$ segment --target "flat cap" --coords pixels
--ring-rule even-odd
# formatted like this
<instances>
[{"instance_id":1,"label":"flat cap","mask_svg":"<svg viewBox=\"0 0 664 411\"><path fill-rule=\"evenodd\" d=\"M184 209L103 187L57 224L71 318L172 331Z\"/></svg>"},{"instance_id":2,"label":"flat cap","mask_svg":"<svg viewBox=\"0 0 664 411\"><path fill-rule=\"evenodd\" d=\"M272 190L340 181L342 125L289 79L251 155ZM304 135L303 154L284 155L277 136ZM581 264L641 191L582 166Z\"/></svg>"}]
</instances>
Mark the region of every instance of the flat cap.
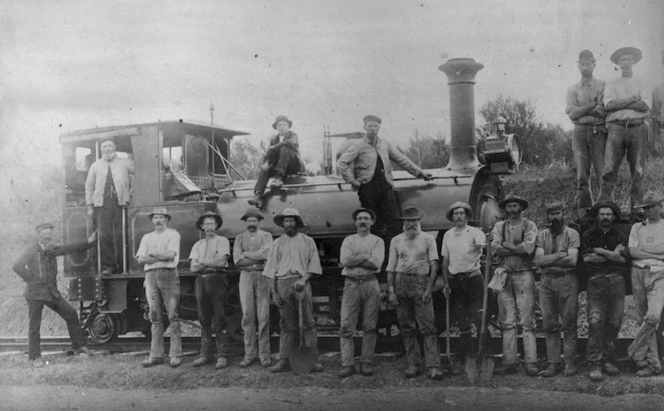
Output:
<instances>
[{"instance_id":1,"label":"flat cap","mask_svg":"<svg viewBox=\"0 0 664 411\"><path fill-rule=\"evenodd\" d=\"M560 211L564 211L565 207L563 203L560 201L555 201L546 206L546 214Z\"/></svg>"},{"instance_id":2,"label":"flat cap","mask_svg":"<svg viewBox=\"0 0 664 411\"><path fill-rule=\"evenodd\" d=\"M363 120L364 124L365 123L369 121L374 121L380 124L382 123L382 119L377 116L373 115L366 115Z\"/></svg>"}]
</instances>

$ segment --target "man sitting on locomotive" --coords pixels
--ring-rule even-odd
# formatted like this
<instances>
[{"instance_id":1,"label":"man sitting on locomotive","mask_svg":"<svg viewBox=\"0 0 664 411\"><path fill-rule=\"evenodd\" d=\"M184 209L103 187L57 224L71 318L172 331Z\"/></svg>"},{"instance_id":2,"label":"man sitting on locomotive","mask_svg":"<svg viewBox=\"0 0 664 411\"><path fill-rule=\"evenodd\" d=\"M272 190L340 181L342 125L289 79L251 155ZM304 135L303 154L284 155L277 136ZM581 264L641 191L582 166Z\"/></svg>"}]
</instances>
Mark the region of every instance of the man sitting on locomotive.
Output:
<instances>
[{"instance_id":1,"label":"man sitting on locomotive","mask_svg":"<svg viewBox=\"0 0 664 411\"><path fill-rule=\"evenodd\" d=\"M211 362L211 345L212 333L214 330L217 352L216 370L222 369L227 366L228 344L228 336L226 328L224 304L225 304L228 285L226 274L223 269L228 266L228 262L230 255L230 244L228 239L215 233L223 224L222 217L215 212L208 211L197 220L196 227L204 233L204 238L198 241L193 246L189 258L191 262L191 270L199 274L196 279L195 289L198 317L201 327L201 346L199 356L192 364L195 368Z\"/></svg>"},{"instance_id":2,"label":"man sitting on locomotive","mask_svg":"<svg viewBox=\"0 0 664 411\"><path fill-rule=\"evenodd\" d=\"M50 308L66 321L74 354L87 354L86 339L80 326L78 315L75 309L70 306L62 296L57 287L57 256L69 254L82 251L92 246L97 240L97 232L93 233L86 242L57 246L51 244L53 224L41 224L36 227L37 243L29 247L13 266L13 270L27 283L24 295L27 301L29 316L28 347L29 345L28 358L33 367L42 367L44 363L41 358L40 335L40 329L44 305Z\"/></svg>"},{"instance_id":3,"label":"man sitting on locomotive","mask_svg":"<svg viewBox=\"0 0 664 411\"><path fill-rule=\"evenodd\" d=\"M263 202L263 195L270 177L275 177L270 187L276 189L282 186L285 175L292 174L297 174L304 171L304 165L299 153L299 143L297 134L289 130L292 126L293 122L283 115L277 117L272 126L279 133L271 138L269 147L260 170L254 190L254 198L249 200L249 204L262 208Z\"/></svg>"}]
</instances>

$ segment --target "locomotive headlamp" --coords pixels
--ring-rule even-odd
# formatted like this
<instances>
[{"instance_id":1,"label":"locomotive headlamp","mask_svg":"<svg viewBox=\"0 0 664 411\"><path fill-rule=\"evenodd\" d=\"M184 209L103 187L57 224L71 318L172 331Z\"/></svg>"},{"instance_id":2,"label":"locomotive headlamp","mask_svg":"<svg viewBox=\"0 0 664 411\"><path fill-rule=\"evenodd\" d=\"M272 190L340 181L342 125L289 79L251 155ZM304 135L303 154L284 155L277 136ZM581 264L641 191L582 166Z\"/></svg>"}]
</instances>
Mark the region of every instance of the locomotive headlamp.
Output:
<instances>
[{"instance_id":1,"label":"locomotive headlamp","mask_svg":"<svg viewBox=\"0 0 664 411\"><path fill-rule=\"evenodd\" d=\"M508 173L512 174L517 171L522 159L522 153L520 143L518 137L513 134L505 134L505 126L507 122L504 118L499 116L495 122L497 133L488 137L485 143L485 155L486 161L490 168L491 173L496 174L504 174Z\"/></svg>"}]
</instances>

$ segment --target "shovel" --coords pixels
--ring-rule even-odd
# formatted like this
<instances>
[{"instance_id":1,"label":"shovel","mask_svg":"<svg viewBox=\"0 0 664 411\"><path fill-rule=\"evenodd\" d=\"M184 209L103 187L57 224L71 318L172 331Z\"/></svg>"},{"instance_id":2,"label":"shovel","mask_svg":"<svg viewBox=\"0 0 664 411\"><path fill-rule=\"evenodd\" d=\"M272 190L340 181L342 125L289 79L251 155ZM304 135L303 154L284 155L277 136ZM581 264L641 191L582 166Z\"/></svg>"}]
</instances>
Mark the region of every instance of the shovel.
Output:
<instances>
[{"instance_id":1,"label":"shovel","mask_svg":"<svg viewBox=\"0 0 664 411\"><path fill-rule=\"evenodd\" d=\"M484 279L483 302L481 328L478 333L479 334L478 355L468 356L466 360L465 369L469 382L474 385L485 384L491 379L495 365L493 359L485 354L483 345L487 324L488 286L489 277L491 272L491 264L492 260L491 249L491 243L487 234L486 257Z\"/></svg>"},{"instance_id":2,"label":"shovel","mask_svg":"<svg viewBox=\"0 0 664 411\"><path fill-rule=\"evenodd\" d=\"M291 346L289 353L289 360L292 371L298 374L307 374L313 370L315 361L317 360L314 348L308 347L305 346L303 323L303 306L304 292L299 292L295 294L298 301L299 321L299 347Z\"/></svg>"},{"instance_id":3,"label":"shovel","mask_svg":"<svg viewBox=\"0 0 664 411\"><path fill-rule=\"evenodd\" d=\"M450 339L451 339L450 332L451 334L450 325L450 296L446 297L446 331L447 329L446 336L446 353L448 364L449 369L450 367L450 373L452 368L451 347Z\"/></svg>"}]
</instances>

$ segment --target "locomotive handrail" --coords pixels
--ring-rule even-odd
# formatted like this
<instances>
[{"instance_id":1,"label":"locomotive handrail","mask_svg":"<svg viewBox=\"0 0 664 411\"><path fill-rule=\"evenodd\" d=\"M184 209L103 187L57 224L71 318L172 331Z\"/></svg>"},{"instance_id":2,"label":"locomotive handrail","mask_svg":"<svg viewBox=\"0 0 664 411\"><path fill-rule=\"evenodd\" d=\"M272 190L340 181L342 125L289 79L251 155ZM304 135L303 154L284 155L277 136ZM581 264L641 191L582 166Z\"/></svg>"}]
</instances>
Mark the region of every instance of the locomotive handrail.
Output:
<instances>
[{"instance_id":1,"label":"locomotive handrail","mask_svg":"<svg viewBox=\"0 0 664 411\"><path fill-rule=\"evenodd\" d=\"M340 182L331 182L327 183L315 183L293 184L283 184L280 189L293 188L298 188L320 186L332 186L337 185L340 190L342 185L349 185L352 183ZM459 176L446 176L432 177L431 180L440 179L450 179L454 180L455 184L458 184L458 179L468 179L474 177L469 175L461 175ZM237 191L253 191L255 187L251 186L252 187L238 188L229 188L218 190L217 189L217 193L221 193L230 192L234 193ZM403 178L394 178L393 181L400 181L421 180L417 177L405 177Z\"/></svg>"}]
</instances>

